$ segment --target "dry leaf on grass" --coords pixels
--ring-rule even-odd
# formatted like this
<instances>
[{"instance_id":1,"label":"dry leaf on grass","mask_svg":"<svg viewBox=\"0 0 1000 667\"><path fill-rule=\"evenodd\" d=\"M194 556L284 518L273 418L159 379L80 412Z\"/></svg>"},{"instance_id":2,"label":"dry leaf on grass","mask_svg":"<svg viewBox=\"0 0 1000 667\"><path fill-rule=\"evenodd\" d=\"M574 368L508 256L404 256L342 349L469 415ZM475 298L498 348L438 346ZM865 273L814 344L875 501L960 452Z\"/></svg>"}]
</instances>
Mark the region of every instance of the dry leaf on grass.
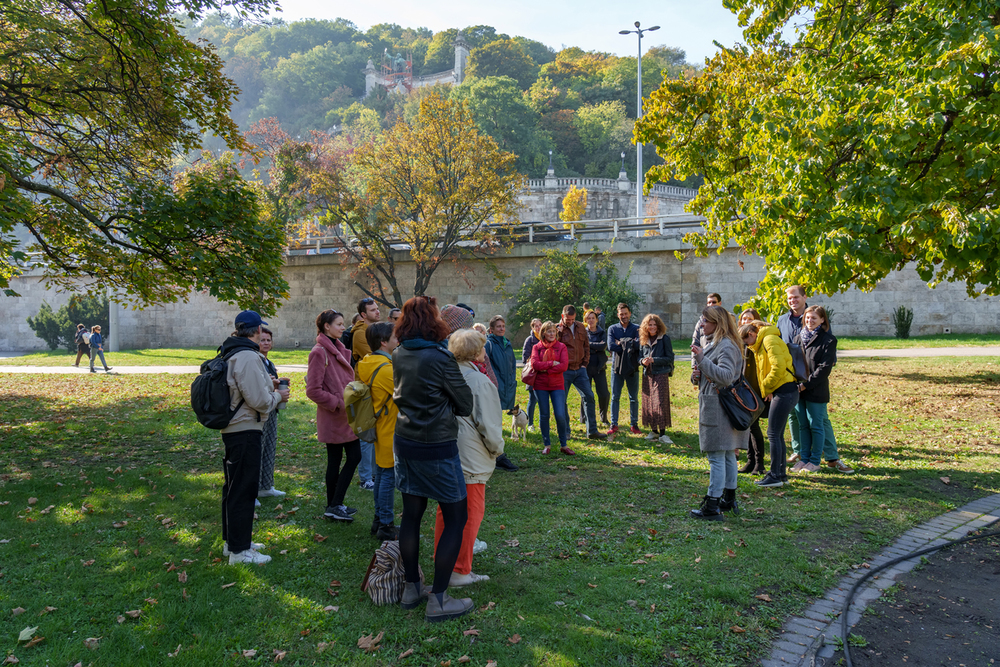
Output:
<instances>
[{"instance_id":1,"label":"dry leaf on grass","mask_svg":"<svg viewBox=\"0 0 1000 667\"><path fill-rule=\"evenodd\" d=\"M50 613L56 611L58 608L50 606L46 606L43 611L42 614Z\"/></svg>"},{"instance_id":2,"label":"dry leaf on grass","mask_svg":"<svg viewBox=\"0 0 1000 667\"><path fill-rule=\"evenodd\" d=\"M358 648L362 649L367 652L372 652L380 648L378 645L382 640L384 636L384 631L373 637L373 635L366 635L359 638L358 643Z\"/></svg>"},{"instance_id":3,"label":"dry leaf on grass","mask_svg":"<svg viewBox=\"0 0 1000 667\"><path fill-rule=\"evenodd\" d=\"M495 602L491 601L481 608L480 606L480 611L489 611L495 608L496 606Z\"/></svg>"},{"instance_id":4,"label":"dry leaf on grass","mask_svg":"<svg viewBox=\"0 0 1000 667\"><path fill-rule=\"evenodd\" d=\"M335 612L339 611L339 606L334 606L331 605L324 607L323 611L326 612Z\"/></svg>"},{"instance_id":5,"label":"dry leaf on grass","mask_svg":"<svg viewBox=\"0 0 1000 667\"><path fill-rule=\"evenodd\" d=\"M701 562L701 558L700 556L696 558L694 562L696 563L700 563Z\"/></svg>"},{"instance_id":6,"label":"dry leaf on grass","mask_svg":"<svg viewBox=\"0 0 1000 667\"><path fill-rule=\"evenodd\" d=\"M440 667L451 667L451 663L450 659L445 661L441 661L440 663Z\"/></svg>"},{"instance_id":7,"label":"dry leaf on grass","mask_svg":"<svg viewBox=\"0 0 1000 667\"><path fill-rule=\"evenodd\" d=\"M758 599L765 602L771 602L772 600L768 594L760 594L755 596L757 600Z\"/></svg>"},{"instance_id":8,"label":"dry leaf on grass","mask_svg":"<svg viewBox=\"0 0 1000 667\"><path fill-rule=\"evenodd\" d=\"M486 662L486 667L497 667L497 665L496 661L492 660L488 660L487 664Z\"/></svg>"},{"instance_id":9,"label":"dry leaf on grass","mask_svg":"<svg viewBox=\"0 0 1000 667\"><path fill-rule=\"evenodd\" d=\"M324 536L320 534L316 533L317 534L314 534L313 538L315 542L320 543L326 540L328 536Z\"/></svg>"},{"instance_id":10,"label":"dry leaf on grass","mask_svg":"<svg viewBox=\"0 0 1000 667\"><path fill-rule=\"evenodd\" d=\"M505 540L505 544L510 547L518 547L519 545L519 540L517 539L513 539L509 540Z\"/></svg>"},{"instance_id":11,"label":"dry leaf on grass","mask_svg":"<svg viewBox=\"0 0 1000 667\"><path fill-rule=\"evenodd\" d=\"M738 634L745 633L746 631L745 629L739 626L734 625L730 629L732 632Z\"/></svg>"},{"instance_id":12,"label":"dry leaf on grass","mask_svg":"<svg viewBox=\"0 0 1000 667\"><path fill-rule=\"evenodd\" d=\"M139 617L142 613L141 610L133 610L129 611L126 611L125 614L126 615L134 619Z\"/></svg>"},{"instance_id":13,"label":"dry leaf on grass","mask_svg":"<svg viewBox=\"0 0 1000 667\"><path fill-rule=\"evenodd\" d=\"M43 636L35 636L28 641L23 648L29 648L33 647L41 642L45 639Z\"/></svg>"},{"instance_id":14,"label":"dry leaf on grass","mask_svg":"<svg viewBox=\"0 0 1000 667\"><path fill-rule=\"evenodd\" d=\"M408 657L414 653L414 649L410 648L400 654L397 659L402 659Z\"/></svg>"},{"instance_id":15,"label":"dry leaf on grass","mask_svg":"<svg viewBox=\"0 0 1000 667\"><path fill-rule=\"evenodd\" d=\"M633 560L631 564L641 565L642 564L647 564L647 561L642 559Z\"/></svg>"},{"instance_id":16,"label":"dry leaf on grass","mask_svg":"<svg viewBox=\"0 0 1000 667\"><path fill-rule=\"evenodd\" d=\"M588 587L596 589L598 587L597 585L592 583L588 583L587 585Z\"/></svg>"},{"instance_id":17,"label":"dry leaf on grass","mask_svg":"<svg viewBox=\"0 0 1000 667\"><path fill-rule=\"evenodd\" d=\"M330 647L331 643L329 642L319 642L316 647L317 653L322 653Z\"/></svg>"},{"instance_id":18,"label":"dry leaf on grass","mask_svg":"<svg viewBox=\"0 0 1000 667\"><path fill-rule=\"evenodd\" d=\"M24 642L29 641L37 630L38 626L33 627L27 627L22 630L19 634L18 638L18 642Z\"/></svg>"},{"instance_id":19,"label":"dry leaf on grass","mask_svg":"<svg viewBox=\"0 0 1000 667\"><path fill-rule=\"evenodd\" d=\"M246 649L248 650L243 650L242 653L243 657L248 658L252 658L256 656L257 652L255 649Z\"/></svg>"},{"instance_id":20,"label":"dry leaf on grass","mask_svg":"<svg viewBox=\"0 0 1000 667\"><path fill-rule=\"evenodd\" d=\"M508 641L512 644L516 644L520 642L521 638L519 634L515 634L508 638Z\"/></svg>"},{"instance_id":21,"label":"dry leaf on grass","mask_svg":"<svg viewBox=\"0 0 1000 667\"><path fill-rule=\"evenodd\" d=\"M101 637L92 637L86 638L83 642L86 647L92 650L96 650L98 648Z\"/></svg>"},{"instance_id":22,"label":"dry leaf on grass","mask_svg":"<svg viewBox=\"0 0 1000 667\"><path fill-rule=\"evenodd\" d=\"M117 618L117 622L120 624L124 622L126 619L126 617L122 615L119 615Z\"/></svg>"},{"instance_id":23,"label":"dry leaf on grass","mask_svg":"<svg viewBox=\"0 0 1000 667\"><path fill-rule=\"evenodd\" d=\"M179 644L175 650L174 652L170 653L167 654L167 656L172 658L177 656L179 653L182 647L183 646Z\"/></svg>"},{"instance_id":24,"label":"dry leaf on grass","mask_svg":"<svg viewBox=\"0 0 1000 667\"><path fill-rule=\"evenodd\" d=\"M234 586L235 586L236 582L232 582L232 583L222 585L221 588L224 589Z\"/></svg>"},{"instance_id":25,"label":"dry leaf on grass","mask_svg":"<svg viewBox=\"0 0 1000 667\"><path fill-rule=\"evenodd\" d=\"M332 580L329 585L332 587L339 587L342 585L340 581L336 580Z\"/></svg>"},{"instance_id":26,"label":"dry leaf on grass","mask_svg":"<svg viewBox=\"0 0 1000 667\"><path fill-rule=\"evenodd\" d=\"M187 583L188 579L188 575L187 575L186 571L181 571L178 575L178 579L179 583Z\"/></svg>"},{"instance_id":27,"label":"dry leaf on grass","mask_svg":"<svg viewBox=\"0 0 1000 667\"><path fill-rule=\"evenodd\" d=\"M457 663L461 663L463 664L471 661L471 657L467 655L464 655L457 659Z\"/></svg>"},{"instance_id":28,"label":"dry leaf on grass","mask_svg":"<svg viewBox=\"0 0 1000 667\"><path fill-rule=\"evenodd\" d=\"M472 635L475 636L479 636L480 632L480 631L473 626L468 629L462 632L464 636L468 636Z\"/></svg>"},{"instance_id":29,"label":"dry leaf on grass","mask_svg":"<svg viewBox=\"0 0 1000 667\"><path fill-rule=\"evenodd\" d=\"M578 468L578 467L573 465L569 465L568 467L567 465L567 470L577 470Z\"/></svg>"},{"instance_id":30,"label":"dry leaf on grass","mask_svg":"<svg viewBox=\"0 0 1000 667\"><path fill-rule=\"evenodd\" d=\"M81 561L82 566L87 567L91 566L92 565L96 562L94 559L92 559L85 561Z\"/></svg>"},{"instance_id":31,"label":"dry leaf on grass","mask_svg":"<svg viewBox=\"0 0 1000 667\"><path fill-rule=\"evenodd\" d=\"M116 522L112 524L114 528L119 529L126 527L128 524L128 520L124 520L120 522Z\"/></svg>"},{"instance_id":32,"label":"dry leaf on grass","mask_svg":"<svg viewBox=\"0 0 1000 667\"><path fill-rule=\"evenodd\" d=\"M14 664L19 664L19 659L15 656L11 654L7 656L2 665Z\"/></svg>"},{"instance_id":33,"label":"dry leaf on grass","mask_svg":"<svg viewBox=\"0 0 1000 667\"><path fill-rule=\"evenodd\" d=\"M727 555L732 558L735 558L737 555L735 551L731 549L727 548Z\"/></svg>"},{"instance_id":34,"label":"dry leaf on grass","mask_svg":"<svg viewBox=\"0 0 1000 667\"><path fill-rule=\"evenodd\" d=\"M37 503L38 499L34 497L30 497L27 502L28 502L28 505L33 505Z\"/></svg>"},{"instance_id":35,"label":"dry leaf on grass","mask_svg":"<svg viewBox=\"0 0 1000 667\"><path fill-rule=\"evenodd\" d=\"M13 609L12 610L12 616L16 616L26 611L27 610L22 607L17 607Z\"/></svg>"},{"instance_id":36,"label":"dry leaf on grass","mask_svg":"<svg viewBox=\"0 0 1000 667\"><path fill-rule=\"evenodd\" d=\"M950 484L950 477L946 476L944 476L940 478L942 482L946 484Z\"/></svg>"},{"instance_id":37,"label":"dry leaf on grass","mask_svg":"<svg viewBox=\"0 0 1000 667\"><path fill-rule=\"evenodd\" d=\"M274 662L276 663L281 661L287 656L287 651L280 651L274 648L273 652L274 656Z\"/></svg>"}]
</instances>

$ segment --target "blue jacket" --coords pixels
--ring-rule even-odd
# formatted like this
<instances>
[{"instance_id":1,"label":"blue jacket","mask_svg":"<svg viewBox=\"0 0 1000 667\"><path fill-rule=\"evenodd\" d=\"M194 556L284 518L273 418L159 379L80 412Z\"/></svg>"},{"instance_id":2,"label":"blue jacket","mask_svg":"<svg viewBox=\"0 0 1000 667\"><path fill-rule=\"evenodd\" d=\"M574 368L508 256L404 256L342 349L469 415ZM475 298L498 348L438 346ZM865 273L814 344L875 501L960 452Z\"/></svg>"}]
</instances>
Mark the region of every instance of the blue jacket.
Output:
<instances>
[{"instance_id":1,"label":"blue jacket","mask_svg":"<svg viewBox=\"0 0 1000 667\"><path fill-rule=\"evenodd\" d=\"M95 350L102 349L103 340L100 333L95 332L91 334L89 345Z\"/></svg>"},{"instance_id":2,"label":"blue jacket","mask_svg":"<svg viewBox=\"0 0 1000 667\"><path fill-rule=\"evenodd\" d=\"M639 328L635 323L630 321L627 327L623 327L619 321L609 327L607 331L607 344L608 350L612 352L612 365L615 365L614 361L623 351L620 341L625 338L634 339L637 343L636 347L638 348Z\"/></svg>"},{"instance_id":3,"label":"blue jacket","mask_svg":"<svg viewBox=\"0 0 1000 667\"><path fill-rule=\"evenodd\" d=\"M516 361L512 346L509 340L504 337L493 334L488 334L485 346L486 353L492 366L497 379L500 402L502 410L511 410L514 406L517 384L516 367Z\"/></svg>"},{"instance_id":4,"label":"blue jacket","mask_svg":"<svg viewBox=\"0 0 1000 667\"><path fill-rule=\"evenodd\" d=\"M524 342L522 353L522 363L527 364L531 357L532 349L539 341L532 332Z\"/></svg>"},{"instance_id":5,"label":"blue jacket","mask_svg":"<svg viewBox=\"0 0 1000 667\"><path fill-rule=\"evenodd\" d=\"M786 343L792 343L801 330L803 325L802 320L805 315L796 317L790 311L785 313L778 318L777 324L782 340Z\"/></svg>"}]
</instances>

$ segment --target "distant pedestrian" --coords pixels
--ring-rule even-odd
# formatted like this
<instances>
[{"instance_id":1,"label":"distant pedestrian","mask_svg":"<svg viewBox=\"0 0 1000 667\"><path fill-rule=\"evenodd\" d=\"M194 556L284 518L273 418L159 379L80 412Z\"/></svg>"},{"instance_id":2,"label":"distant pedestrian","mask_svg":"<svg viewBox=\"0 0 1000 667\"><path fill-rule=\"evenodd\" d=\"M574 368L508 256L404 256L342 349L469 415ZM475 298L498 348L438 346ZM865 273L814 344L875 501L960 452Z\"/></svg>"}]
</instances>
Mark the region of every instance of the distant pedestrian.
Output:
<instances>
[{"instance_id":1,"label":"distant pedestrian","mask_svg":"<svg viewBox=\"0 0 1000 667\"><path fill-rule=\"evenodd\" d=\"M642 433L638 426L639 403L638 398L638 377L640 345L639 338L639 327L631 321L631 310L629 304L619 302L617 310L619 321L608 328L608 348L612 355L611 412L611 427L607 435L615 435L618 431L618 425L621 393L623 386L628 389L631 433L637 435Z\"/></svg>"},{"instance_id":2,"label":"distant pedestrian","mask_svg":"<svg viewBox=\"0 0 1000 667\"><path fill-rule=\"evenodd\" d=\"M94 325L91 330L89 344L90 348L90 373L96 373L94 365L97 356L100 356L101 361L105 371L108 372L113 368L108 366L104 356L103 344L103 340L101 336L101 325Z\"/></svg>"},{"instance_id":3,"label":"distant pedestrian","mask_svg":"<svg viewBox=\"0 0 1000 667\"><path fill-rule=\"evenodd\" d=\"M287 493L274 488L274 468L276 455L277 435L277 426L279 409L276 407L270 414L262 432L261 455L261 465L258 497L284 497ZM279 381L284 380L287 386L289 382L288 378L279 378L276 367L268 358L268 354L273 346L272 331L262 324L259 345L261 355L264 359L265 368L277 388Z\"/></svg>"},{"instance_id":4,"label":"distant pedestrian","mask_svg":"<svg viewBox=\"0 0 1000 667\"><path fill-rule=\"evenodd\" d=\"M737 450L747 446L747 431L738 431L733 428L721 405L718 390L730 385L738 379L743 365L742 343L739 338L733 316L720 306L711 306L704 309L702 317L705 346L691 345L692 356L698 360L701 373L698 397L699 413L699 447L709 460L709 483L707 492L699 508L690 511L690 515L698 519L723 520L723 512L739 513L736 496L737 482Z\"/></svg>"},{"instance_id":5,"label":"distant pedestrian","mask_svg":"<svg viewBox=\"0 0 1000 667\"><path fill-rule=\"evenodd\" d=\"M643 320L639 328L640 356L640 364L643 368L642 387L642 417L643 425L651 429L647 439L658 439L665 444L672 444L672 440L666 435L665 430L672 426L670 406L670 396L669 379L674 369L674 354L670 337L666 334L666 327L659 315L649 314Z\"/></svg>"},{"instance_id":6,"label":"distant pedestrian","mask_svg":"<svg viewBox=\"0 0 1000 667\"><path fill-rule=\"evenodd\" d=\"M89 341L90 339L90 334L83 323L77 324L77 330L75 336L75 342L77 346L77 357L74 366L79 368L79 364L82 357L86 356L89 361L90 351Z\"/></svg>"},{"instance_id":7,"label":"distant pedestrian","mask_svg":"<svg viewBox=\"0 0 1000 667\"><path fill-rule=\"evenodd\" d=\"M468 517L467 491L457 441L459 430L457 418L471 416L474 406L473 395L454 356L442 344L449 332L449 327L441 317L434 297L416 296L404 303L396 331L400 344L394 354L394 400L399 411L394 438L396 484L402 494L403 514L399 534L399 548L404 570L404 587L400 605L404 609L413 609L427 598L425 619L431 622L442 621L468 614L474 607L471 599L452 599L446 592L462 546L463 534ZM433 588L428 596L422 584L419 566L420 527L429 499L436 500L442 513L443 527L435 552Z\"/></svg>"},{"instance_id":8,"label":"distant pedestrian","mask_svg":"<svg viewBox=\"0 0 1000 667\"><path fill-rule=\"evenodd\" d=\"M306 380L306 396L317 405L316 423L318 440L325 445L327 452L325 518L332 521L352 522L357 509L345 505L346 493L362 456L360 441L349 425L343 397L345 386L356 378L346 348L340 340L345 328L343 314L329 308L317 316L316 325L318 333L315 345L309 353ZM346 458L344 466L340 467L341 461Z\"/></svg>"},{"instance_id":9,"label":"distant pedestrian","mask_svg":"<svg viewBox=\"0 0 1000 667\"><path fill-rule=\"evenodd\" d=\"M563 376L568 365L568 354L565 345L558 340L559 333L554 322L548 321L541 325L541 340L532 349L531 365L536 372L534 388L538 401L540 428L543 439L543 456L551 452L550 425L550 404L555 417L561 453L574 456L574 451L568 447L567 440L569 429L565 384Z\"/></svg>"},{"instance_id":10,"label":"distant pedestrian","mask_svg":"<svg viewBox=\"0 0 1000 667\"><path fill-rule=\"evenodd\" d=\"M747 462L738 472L756 475L763 475L766 470L765 459L765 440L761 430L760 421L762 417L767 414L767 405L764 409L751 424ZM745 348L744 353L745 362L744 375L748 383L762 400L759 382L756 370L756 361L753 351L749 348ZM759 312L753 308L747 308L740 314L739 327L761 319Z\"/></svg>"},{"instance_id":11,"label":"distant pedestrian","mask_svg":"<svg viewBox=\"0 0 1000 667\"><path fill-rule=\"evenodd\" d=\"M533 318L530 323L531 332L525 340L522 349L522 364L527 364L531 358L532 348L540 341L540 333L542 322L539 318ZM529 431L533 428L534 418L534 413L537 403L537 397L533 387L528 386L527 390L529 398L527 410L528 425L527 427Z\"/></svg>"}]
</instances>

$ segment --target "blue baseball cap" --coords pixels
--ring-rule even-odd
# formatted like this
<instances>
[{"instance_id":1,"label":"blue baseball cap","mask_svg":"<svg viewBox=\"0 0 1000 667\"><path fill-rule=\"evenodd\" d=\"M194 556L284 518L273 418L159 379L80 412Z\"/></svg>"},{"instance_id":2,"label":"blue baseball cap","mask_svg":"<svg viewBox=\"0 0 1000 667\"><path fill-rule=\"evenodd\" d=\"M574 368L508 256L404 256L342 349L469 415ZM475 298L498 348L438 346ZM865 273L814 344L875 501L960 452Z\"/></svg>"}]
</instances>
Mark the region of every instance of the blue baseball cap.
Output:
<instances>
[{"instance_id":1,"label":"blue baseball cap","mask_svg":"<svg viewBox=\"0 0 1000 667\"><path fill-rule=\"evenodd\" d=\"M238 326L243 325L249 328L253 328L262 325L267 325L268 323L263 321L257 312L250 310L245 310L238 314L235 319L235 325Z\"/></svg>"}]
</instances>

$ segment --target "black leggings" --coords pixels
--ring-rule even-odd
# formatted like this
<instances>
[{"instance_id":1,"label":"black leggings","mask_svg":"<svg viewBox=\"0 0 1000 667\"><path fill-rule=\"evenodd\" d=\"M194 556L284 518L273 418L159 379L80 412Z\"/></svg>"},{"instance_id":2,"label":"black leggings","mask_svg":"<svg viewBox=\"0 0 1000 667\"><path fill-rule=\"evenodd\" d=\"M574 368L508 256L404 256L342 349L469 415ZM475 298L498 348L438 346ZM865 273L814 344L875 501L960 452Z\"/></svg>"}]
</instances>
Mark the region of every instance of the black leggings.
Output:
<instances>
[{"instance_id":1,"label":"black leggings","mask_svg":"<svg viewBox=\"0 0 1000 667\"><path fill-rule=\"evenodd\" d=\"M467 498L455 503L439 503L443 518L444 528L435 553L434 580L431 592L435 594L443 593L447 590L452 572L457 561L468 516L467 507ZM402 493L403 509L399 533L399 546L401 558L403 562L406 581L412 583L419 582L419 536L422 517L427 507L428 498Z\"/></svg>"},{"instance_id":2,"label":"black leggings","mask_svg":"<svg viewBox=\"0 0 1000 667\"><path fill-rule=\"evenodd\" d=\"M327 500L327 507L335 507L343 504L346 493L352 480L353 475L361 460L360 440L355 440L350 442L338 444L327 443L328 462L325 476ZM344 451L346 454L346 462L343 469L339 468Z\"/></svg>"},{"instance_id":3,"label":"black leggings","mask_svg":"<svg viewBox=\"0 0 1000 667\"><path fill-rule=\"evenodd\" d=\"M790 382L783 385L773 392L768 416L767 437L769 442L771 459L770 470L773 475L783 479L786 474L786 446L784 438L784 432L789 415L799 400L799 393L796 383Z\"/></svg>"}]
</instances>

